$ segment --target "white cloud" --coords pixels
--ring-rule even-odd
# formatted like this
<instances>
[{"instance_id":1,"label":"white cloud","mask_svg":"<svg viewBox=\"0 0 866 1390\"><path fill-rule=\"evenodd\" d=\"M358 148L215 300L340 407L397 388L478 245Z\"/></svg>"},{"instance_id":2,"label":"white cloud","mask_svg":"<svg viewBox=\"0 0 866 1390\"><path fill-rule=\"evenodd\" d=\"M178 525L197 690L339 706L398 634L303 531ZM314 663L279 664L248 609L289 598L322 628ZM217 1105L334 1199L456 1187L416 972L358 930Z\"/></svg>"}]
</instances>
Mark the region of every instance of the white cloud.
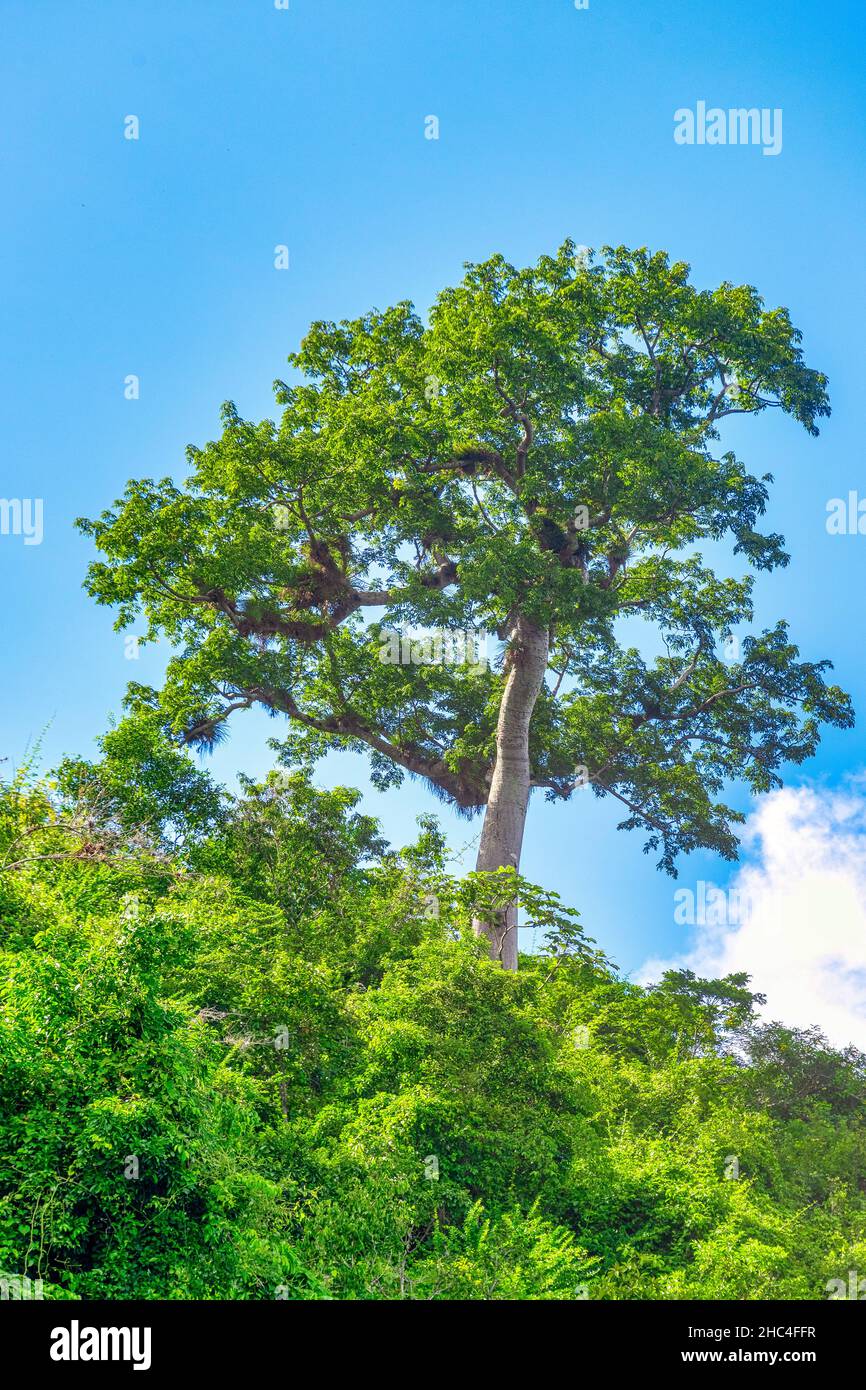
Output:
<instances>
[{"instance_id":1,"label":"white cloud","mask_svg":"<svg viewBox=\"0 0 866 1390\"><path fill-rule=\"evenodd\" d=\"M762 799L744 827L744 861L728 887L747 900L751 908L729 926L698 925L687 953L673 961L649 960L639 973L644 982L656 979L665 968L686 967L709 978L745 970L752 978L752 988L768 996L764 1015L801 1028L817 1023L836 1047L854 1043L866 1051L866 780L857 777L844 790L803 787L780 790Z\"/></svg>"}]
</instances>

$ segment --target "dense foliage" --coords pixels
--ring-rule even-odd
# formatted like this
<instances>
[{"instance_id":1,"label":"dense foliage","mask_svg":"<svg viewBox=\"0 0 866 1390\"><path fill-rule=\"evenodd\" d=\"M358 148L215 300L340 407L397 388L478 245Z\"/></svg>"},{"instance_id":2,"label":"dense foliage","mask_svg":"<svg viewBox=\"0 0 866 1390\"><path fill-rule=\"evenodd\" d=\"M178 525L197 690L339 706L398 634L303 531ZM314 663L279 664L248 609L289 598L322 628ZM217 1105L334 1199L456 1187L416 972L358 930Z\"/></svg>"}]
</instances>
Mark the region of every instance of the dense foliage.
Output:
<instances>
[{"instance_id":1,"label":"dense foliage","mask_svg":"<svg viewBox=\"0 0 866 1390\"><path fill-rule=\"evenodd\" d=\"M550 893L494 875L451 876L436 823L424 820L412 848L392 853L350 790L318 791L304 775L278 773L232 797L217 790L139 714L105 737L100 764L69 760L49 783L22 773L0 787L0 1271L43 1279L46 1297L308 1299L814 1299L866 1259L866 1057L832 1051L819 1035L759 1023L745 976L707 982L679 972L646 989L622 979ZM491 962L468 924L515 887L546 945L511 974Z\"/></svg>"}]
</instances>

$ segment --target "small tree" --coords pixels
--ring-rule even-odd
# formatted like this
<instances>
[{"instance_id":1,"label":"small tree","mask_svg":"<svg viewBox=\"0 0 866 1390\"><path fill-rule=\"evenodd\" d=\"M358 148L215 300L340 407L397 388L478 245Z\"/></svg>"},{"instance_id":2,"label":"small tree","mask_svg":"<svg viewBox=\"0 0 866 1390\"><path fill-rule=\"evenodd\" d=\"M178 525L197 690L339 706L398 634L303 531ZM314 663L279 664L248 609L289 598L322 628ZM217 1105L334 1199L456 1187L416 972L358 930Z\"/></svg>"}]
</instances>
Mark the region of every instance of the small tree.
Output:
<instances>
[{"instance_id":1,"label":"small tree","mask_svg":"<svg viewBox=\"0 0 866 1390\"><path fill-rule=\"evenodd\" d=\"M191 742L212 745L232 712L258 705L290 721L283 759L304 762L334 745L369 752L377 786L396 785L409 772L466 815L484 812L477 869L518 868L531 790L567 800L580 785L624 803L623 828L641 828L669 872L678 853L702 846L734 859L740 815L718 799L726 779L741 778L757 793L779 784L778 768L814 754L821 724L851 725L850 700L822 677L828 662L801 662L784 623L736 643L734 629L751 618L751 578L719 578L702 560L700 545L732 537L735 552L759 570L788 563L781 536L758 531L771 475L751 476L732 452L715 450L721 420L778 407L817 435L816 420L828 413L825 377L805 365L786 310L767 311L753 287L693 288L687 266L659 253L606 248L597 260L569 243L522 271L496 255L439 295L425 326L408 303L339 324L316 322L292 358L297 384L275 383L282 421L250 424L226 403L220 440L187 451L193 470L189 483L132 481L116 510L81 524L107 558L89 568L88 589L100 602L120 605L120 628L144 610L151 638L164 633L181 651L170 661L159 704L168 725ZM515 908L479 925L505 967L518 962ZM465 635L496 634L502 650L492 665L481 662ZM644 619L648 642L624 645L624 618ZM419 648L406 639L416 630L445 632L448 641Z\"/></svg>"}]
</instances>

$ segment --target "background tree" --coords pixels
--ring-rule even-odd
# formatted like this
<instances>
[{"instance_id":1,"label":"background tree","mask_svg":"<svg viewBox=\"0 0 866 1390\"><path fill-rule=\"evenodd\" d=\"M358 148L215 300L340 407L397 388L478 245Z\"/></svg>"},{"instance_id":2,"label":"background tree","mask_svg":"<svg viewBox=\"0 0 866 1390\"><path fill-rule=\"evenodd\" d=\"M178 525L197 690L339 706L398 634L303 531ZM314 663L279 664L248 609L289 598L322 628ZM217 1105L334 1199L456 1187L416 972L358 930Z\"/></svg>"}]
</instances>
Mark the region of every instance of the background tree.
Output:
<instances>
[{"instance_id":1,"label":"background tree","mask_svg":"<svg viewBox=\"0 0 866 1390\"><path fill-rule=\"evenodd\" d=\"M759 570L788 563L781 536L758 531L770 478L750 475L732 452L716 449L722 419L778 407L812 432L828 410L825 376L806 367L786 310L767 310L751 286L696 290L686 265L659 253L606 248L597 262L568 243L530 269L516 269L499 256L469 268L462 283L439 294L426 326L407 303L351 321L315 323L291 361L298 383L276 383L281 422L248 423L227 403L220 440L187 451L193 470L188 483L133 481L115 510L82 525L107 558L91 566L87 587L99 601L120 605L119 627L145 612L151 639L163 633L180 649L169 664L158 707L168 726L191 742L213 744L233 711L258 705L289 720L283 760L304 763L334 745L370 752L375 783L384 788L414 774L463 813L484 812L477 864L481 872L518 866L531 790L566 799L582 784L625 805L624 828L641 828L669 872L678 853L702 846L734 859L739 814L718 798L727 779L742 778L755 793L779 784L779 767L814 753L821 723L851 724L850 701L822 678L828 662L801 662L784 624L744 639L737 660L724 659L717 648L752 615L750 577L719 578L701 557L701 543L731 538L735 552ZM495 633L502 646L498 662L413 662L388 632L414 629ZM478 924L504 966L518 962L514 907ZM627 647L621 619L644 619L646 637Z\"/></svg>"}]
</instances>

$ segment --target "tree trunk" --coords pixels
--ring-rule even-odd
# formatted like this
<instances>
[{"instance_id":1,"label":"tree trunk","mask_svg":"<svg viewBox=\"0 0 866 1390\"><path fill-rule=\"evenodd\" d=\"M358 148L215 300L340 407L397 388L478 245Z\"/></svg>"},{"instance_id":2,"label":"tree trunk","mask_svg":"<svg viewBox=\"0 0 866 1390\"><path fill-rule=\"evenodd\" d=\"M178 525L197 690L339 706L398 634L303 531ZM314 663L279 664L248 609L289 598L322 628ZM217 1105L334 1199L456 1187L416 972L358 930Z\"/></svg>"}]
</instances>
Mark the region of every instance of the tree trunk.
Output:
<instances>
[{"instance_id":1,"label":"tree trunk","mask_svg":"<svg viewBox=\"0 0 866 1390\"><path fill-rule=\"evenodd\" d=\"M480 840L476 869L487 871L510 866L519 869L525 821L530 792L529 734L531 718L547 669L549 643L547 631L519 615L511 625L509 650L506 659L507 676L497 726L496 759ZM502 913L499 920L491 923L477 920L473 923L476 934L489 937L492 958L500 961L505 969L517 969L518 955L517 910L516 903Z\"/></svg>"}]
</instances>

